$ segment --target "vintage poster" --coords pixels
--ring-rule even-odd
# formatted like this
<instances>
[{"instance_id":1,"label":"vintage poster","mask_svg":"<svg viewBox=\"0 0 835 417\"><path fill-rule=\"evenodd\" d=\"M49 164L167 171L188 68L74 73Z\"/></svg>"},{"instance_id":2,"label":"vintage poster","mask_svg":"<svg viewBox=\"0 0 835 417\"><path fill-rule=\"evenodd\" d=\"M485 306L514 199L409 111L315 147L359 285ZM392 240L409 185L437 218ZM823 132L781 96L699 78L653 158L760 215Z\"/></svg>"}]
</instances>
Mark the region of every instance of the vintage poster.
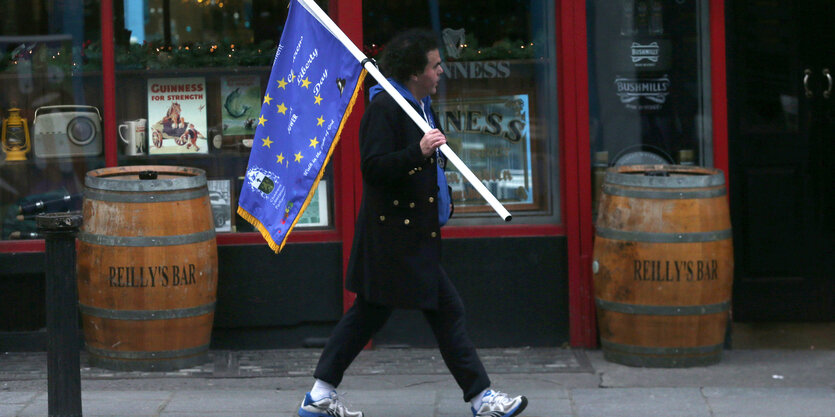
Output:
<instances>
[{"instance_id":1,"label":"vintage poster","mask_svg":"<svg viewBox=\"0 0 835 417\"><path fill-rule=\"evenodd\" d=\"M222 135L254 137L261 104L262 94L260 84L260 78L256 76L226 76L221 78L222 131Z\"/></svg>"},{"instance_id":2,"label":"vintage poster","mask_svg":"<svg viewBox=\"0 0 835 417\"><path fill-rule=\"evenodd\" d=\"M148 94L149 154L186 154L193 153L204 154L208 153L206 98L206 88L205 77L193 77L191 78L160 78L148 80Z\"/></svg>"},{"instance_id":3,"label":"vintage poster","mask_svg":"<svg viewBox=\"0 0 835 417\"><path fill-rule=\"evenodd\" d=\"M450 146L498 200L505 204L527 204L533 202L533 172L531 153L528 94L479 98L467 98L435 102L434 106ZM448 183L452 190L452 196L456 209L483 206L487 204L481 196L455 168L451 163L446 169Z\"/></svg>"}]
</instances>

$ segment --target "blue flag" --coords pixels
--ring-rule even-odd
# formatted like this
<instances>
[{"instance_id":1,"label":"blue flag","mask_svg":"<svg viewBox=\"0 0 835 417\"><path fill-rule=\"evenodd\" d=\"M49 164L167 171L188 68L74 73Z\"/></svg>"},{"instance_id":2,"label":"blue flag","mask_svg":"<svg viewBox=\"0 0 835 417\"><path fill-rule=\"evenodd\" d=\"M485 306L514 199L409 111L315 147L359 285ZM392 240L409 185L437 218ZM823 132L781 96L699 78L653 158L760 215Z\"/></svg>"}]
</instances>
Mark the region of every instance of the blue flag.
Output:
<instances>
[{"instance_id":1,"label":"blue flag","mask_svg":"<svg viewBox=\"0 0 835 417\"><path fill-rule=\"evenodd\" d=\"M260 231L273 251L279 252L283 247L298 218L310 202L335 147L358 94L366 73L359 62L338 39L296 0L291 2L286 23L279 43L256 129L244 182L239 199L237 212Z\"/></svg>"}]
</instances>

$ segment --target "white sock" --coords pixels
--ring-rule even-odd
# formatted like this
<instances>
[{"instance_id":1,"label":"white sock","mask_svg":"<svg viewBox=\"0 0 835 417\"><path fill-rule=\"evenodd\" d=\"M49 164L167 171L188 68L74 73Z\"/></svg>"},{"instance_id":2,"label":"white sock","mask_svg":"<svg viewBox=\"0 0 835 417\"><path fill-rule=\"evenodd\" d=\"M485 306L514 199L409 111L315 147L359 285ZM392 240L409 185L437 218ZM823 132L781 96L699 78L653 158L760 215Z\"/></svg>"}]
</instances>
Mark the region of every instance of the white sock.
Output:
<instances>
[{"instance_id":1,"label":"white sock","mask_svg":"<svg viewBox=\"0 0 835 417\"><path fill-rule=\"evenodd\" d=\"M336 388L332 385L326 382L316 378L314 385L310 391L311 398L315 401L317 401L323 398L330 396L331 392L334 392Z\"/></svg>"},{"instance_id":2,"label":"white sock","mask_svg":"<svg viewBox=\"0 0 835 417\"><path fill-rule=\"evenodd\" d=\"M483 402L483 398L486 392L488 392L491 388L487 388L477 395L470 401L472 408L476 410L477 411L479 410Z\"/></svg>"}]
</instances>

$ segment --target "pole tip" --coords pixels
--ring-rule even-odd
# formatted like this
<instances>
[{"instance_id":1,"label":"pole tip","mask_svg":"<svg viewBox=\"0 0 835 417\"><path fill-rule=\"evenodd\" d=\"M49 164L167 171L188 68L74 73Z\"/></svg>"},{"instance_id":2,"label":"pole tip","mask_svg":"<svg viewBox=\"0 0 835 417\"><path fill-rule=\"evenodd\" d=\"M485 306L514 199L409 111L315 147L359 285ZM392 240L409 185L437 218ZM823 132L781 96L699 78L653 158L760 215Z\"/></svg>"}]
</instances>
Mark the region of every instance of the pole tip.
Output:
<instances>
[{"instance_id":1,"label":"pole tip","mask_svg":"<svg viewBox=\"0 0 835 417\"><path fill-rule=\"evenodd\" d=\"M507 222L510 222L512 219L512 215L507 215L504 220Z\"/></svg>"}]
</instances>

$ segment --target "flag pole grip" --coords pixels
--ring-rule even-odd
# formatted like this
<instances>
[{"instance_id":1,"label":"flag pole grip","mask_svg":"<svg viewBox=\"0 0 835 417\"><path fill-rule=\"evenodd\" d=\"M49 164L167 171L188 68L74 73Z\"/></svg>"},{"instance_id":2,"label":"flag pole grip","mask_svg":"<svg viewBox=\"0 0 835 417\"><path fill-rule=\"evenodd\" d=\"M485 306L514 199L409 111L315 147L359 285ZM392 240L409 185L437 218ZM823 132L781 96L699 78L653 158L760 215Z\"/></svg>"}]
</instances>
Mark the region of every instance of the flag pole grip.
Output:
<instances>
[{"instance_id":1,"label":"flag pole grip","mask_svg":"<svg viewBox=\"0 0 835 417\"><path fill-rule=\"evenodd\" d=\"M348 50L357 60L363 63L363 67L400 106L419 127L425 133L432 129L424 118L417 113L414 109L391 84L372 61L368 59L315 2L311 0L299 0L301 4L323 24ZM513 217L498 200L483 184L446 143L439 148L447 158L501 217L506 221L510 221Z\"/></svg>"}]
</instances>

